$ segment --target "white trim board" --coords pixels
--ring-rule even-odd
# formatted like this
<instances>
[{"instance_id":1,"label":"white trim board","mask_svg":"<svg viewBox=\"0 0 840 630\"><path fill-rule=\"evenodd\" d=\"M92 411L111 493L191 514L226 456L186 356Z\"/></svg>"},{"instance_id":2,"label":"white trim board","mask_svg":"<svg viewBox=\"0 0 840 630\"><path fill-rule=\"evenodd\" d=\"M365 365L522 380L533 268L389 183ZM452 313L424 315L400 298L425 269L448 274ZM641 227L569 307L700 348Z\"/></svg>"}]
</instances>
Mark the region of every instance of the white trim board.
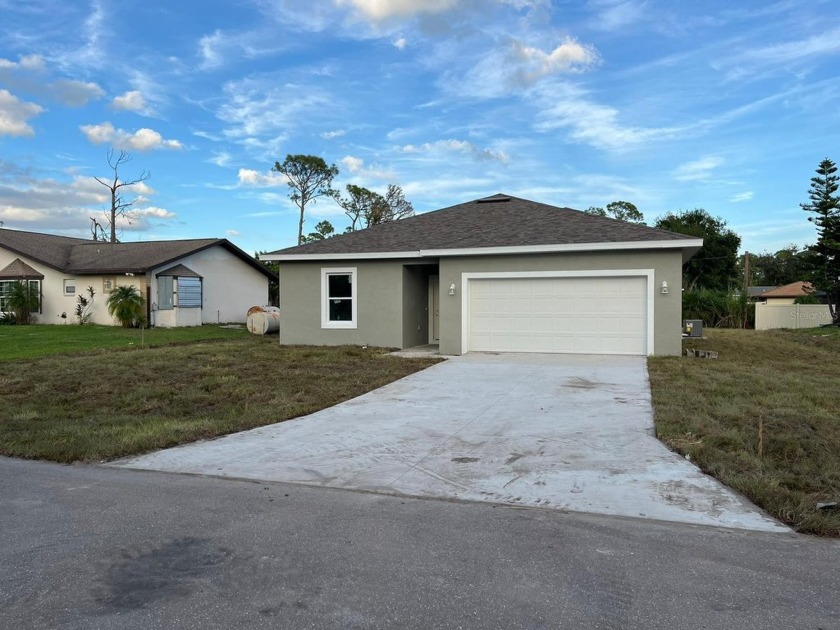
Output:
<instances>
[{"instance_id":1,"label":"white trim board","mask_svg":"<svg viewBox=\"0 0 840 630\"><path fill-rule=\"evenodd\" d=\"M655 269L623 269L621 270L589 270L567 271L536 271L514 272L462 272L461 277L461 354L469 353L469 281L475 279L505 279L528 278L554 278L645 277L647 288L647 334L646 343L648 355L654 355L654 339Z\"/></svg>"},{"instance_id":2,"label":"white trim board","mask_svg":"<svg viewBox=\"0 0 840 630\"><path fill-rule=\"evenodd\" d=\"M321 281L321 301L320 305L321 315L321 329L357 329L358 325L358 276L356 267L340 267L330 268L326 267L320 269ZM351 301L352 317L351 321L330 321L329 316L328 293L328 281L327 279L329 275L350 275L351 289Z\"/></svg>"},{"instance_id":3,"label":"white trim board","mask_svg":"<svg viewBox=\"0 0 840 630\"><path fill-rule=\"evenodd\" d=\"M703 239L683 239L664 241L601 242L595 243L562 244L525 246L485 247L442 249L432 249L396 252L333 253L325 254L261 254L259 260L274 261L299 261L385 259L468 256L505 255L551 253L566 253L595 251L685 249L702 248Z\"/></svg>"}]
</instances>

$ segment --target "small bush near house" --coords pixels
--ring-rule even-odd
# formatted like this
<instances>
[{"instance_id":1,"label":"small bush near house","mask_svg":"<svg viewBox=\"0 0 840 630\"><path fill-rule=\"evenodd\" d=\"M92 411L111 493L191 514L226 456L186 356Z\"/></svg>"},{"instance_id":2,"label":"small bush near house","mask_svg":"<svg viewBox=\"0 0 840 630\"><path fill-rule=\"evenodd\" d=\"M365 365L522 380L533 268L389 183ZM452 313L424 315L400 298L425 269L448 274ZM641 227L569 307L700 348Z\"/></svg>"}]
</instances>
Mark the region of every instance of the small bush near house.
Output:
<instances>
[{"instance_id":1,"label":"small bush near house","mask_svg":"<svg viewBox=\"0 0 840 630\"><path fill-rule=\"evenodd\" d=\"M755 314L754 304L749 302L746 295L742 293L736 294L732 292L716 291L702 289L700 290L683 291L683 319L698 319L703 321L706 327L715 328L754 328Z\"/></svg>"},{"instance_id":2,"label":"small bush near house","mask_svg":"<svg viewBox=\"0 0 840 630\"><path fill-rule=\"evenodd\" d=\"M106 303L109 314L120 322L123 327L137 327L143 323L144 315L144 301L139 289L132 285L128 286L117 286L110 294Z\"/></svg>"},{"instance_id":3,"label":"small bush near house","mask_svg":"<svg viewBox=\"0 0 840 630\"><path fill-rule=\"evenodd\" d=\"M34 315L39 309L40 296L36 285L25 281L17 281L12 284L11 292L7 295L7 302L8 306L14 314L15 323L24 324L31 324Z\"/></svg>"}]
</instances>

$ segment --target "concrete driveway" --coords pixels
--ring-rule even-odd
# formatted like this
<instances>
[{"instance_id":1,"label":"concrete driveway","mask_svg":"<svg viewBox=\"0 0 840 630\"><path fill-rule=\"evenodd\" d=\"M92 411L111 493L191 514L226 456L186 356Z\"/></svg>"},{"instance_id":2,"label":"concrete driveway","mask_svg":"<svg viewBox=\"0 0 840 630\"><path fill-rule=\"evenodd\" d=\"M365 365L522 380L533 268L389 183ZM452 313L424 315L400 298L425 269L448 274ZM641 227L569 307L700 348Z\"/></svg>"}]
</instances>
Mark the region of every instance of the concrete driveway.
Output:
<instances>
[{"instance_id":1,"label":"concrete driveway","mask_svg":"<svg viewBox=\"0 0 840 630\"><path fill-rule=\"evenodd\" d=\"M645 358L636 357L515 354L471 354L457 357L355 399L311 415L214 440L187 445L112 463L121 467L308 484L416 496L480 501L768 531L789 531L747 501L663 446L654 436Z\"/></svg>"}]
</instances>

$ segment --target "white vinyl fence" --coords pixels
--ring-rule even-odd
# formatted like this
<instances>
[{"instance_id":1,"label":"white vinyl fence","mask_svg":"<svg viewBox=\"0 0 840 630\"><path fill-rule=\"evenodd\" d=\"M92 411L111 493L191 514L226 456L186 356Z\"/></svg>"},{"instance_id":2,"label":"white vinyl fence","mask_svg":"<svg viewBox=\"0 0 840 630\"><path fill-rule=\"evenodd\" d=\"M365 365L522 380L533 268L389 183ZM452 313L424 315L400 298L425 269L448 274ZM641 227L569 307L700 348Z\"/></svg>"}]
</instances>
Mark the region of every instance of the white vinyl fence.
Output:
<instances>
[{"instance_id":1,"label":"white vinyl fence","mask_svg":"<svg viewBox=\"0 0 840 630\"><path fill-rule=\"evenodd\" d=\"M762 330L784 328L812 328L832 322L828 305L770 305L763 303L755 303L755 330Z\"/></svg>"}]
</instances>

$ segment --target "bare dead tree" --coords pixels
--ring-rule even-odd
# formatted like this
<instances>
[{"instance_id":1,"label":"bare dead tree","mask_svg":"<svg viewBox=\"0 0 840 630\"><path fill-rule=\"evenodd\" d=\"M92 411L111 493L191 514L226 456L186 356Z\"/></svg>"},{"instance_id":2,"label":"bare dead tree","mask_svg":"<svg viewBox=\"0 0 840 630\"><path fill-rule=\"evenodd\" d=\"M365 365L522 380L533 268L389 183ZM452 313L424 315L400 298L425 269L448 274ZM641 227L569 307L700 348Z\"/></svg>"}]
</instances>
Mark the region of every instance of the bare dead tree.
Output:
<instances>
[{"instance_id":1,"label":"bare dead tree","mask_svg":"<svg viewBox=\"0 0 840 630\"><path fill-rule=\"evenodd\" d=\"M92 239L95 241L100 241L107 242L108 240L105 230L102 225L95 217L89 217L91 221L90 230L91 228Z\"/></svg>"},{"instance_id":2,"label":"bare dead tree","mask_svg":"<svg viewBox=\"0 0 840 630\"><path fill-rule=\"evenodd\" d=\"M113 243L118 241L116 227L117 220L122 217L130 224L137 219L137 214L131 211L136 199L128 201L122 196L122 189L136 185L149 179L152 175L147 171L143 170L138 177L130 181L121 181L119 175L119 168L131 160L131 155L122 150L115 159L113 148L109 148L107 155L107 162L113 173L113 178L105 180L95 177L96 181L109 189L111 200L110 209L105 212L107 226L110 232L109 241ZM91 226L95 236L96 226Z\"/></svg>"}]
</instances>

